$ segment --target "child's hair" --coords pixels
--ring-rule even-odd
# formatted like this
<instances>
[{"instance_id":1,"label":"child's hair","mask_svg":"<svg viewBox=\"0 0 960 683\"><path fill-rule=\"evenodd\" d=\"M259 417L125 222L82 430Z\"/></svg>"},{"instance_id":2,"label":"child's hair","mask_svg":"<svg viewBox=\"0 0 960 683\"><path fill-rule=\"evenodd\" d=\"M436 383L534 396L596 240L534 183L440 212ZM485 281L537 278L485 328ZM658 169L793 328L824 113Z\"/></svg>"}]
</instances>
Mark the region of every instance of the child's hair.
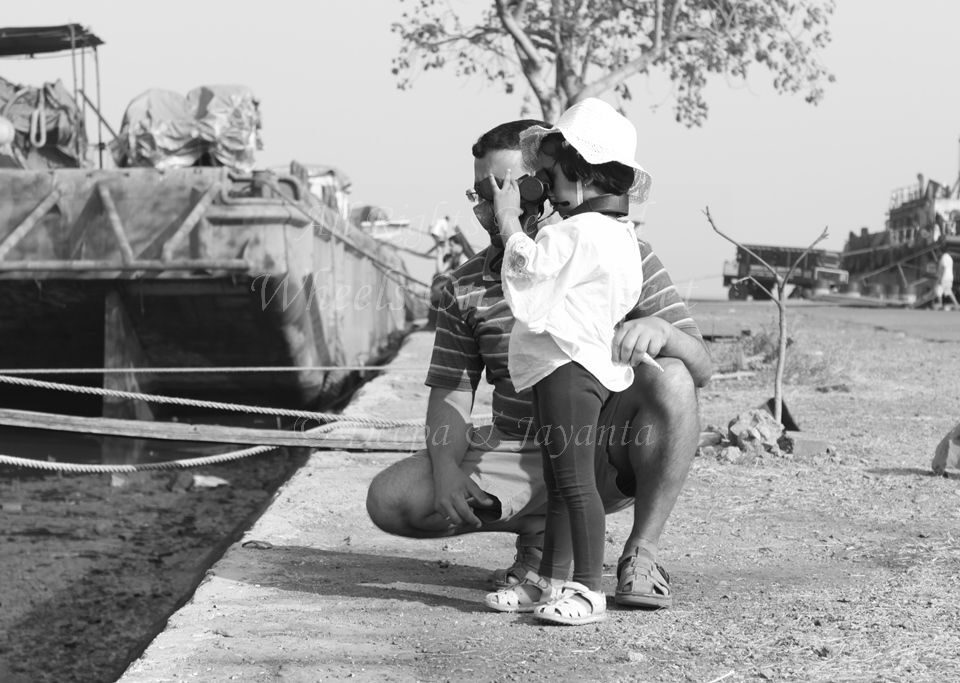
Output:
<instances>
[{"instance_id":1,"label":"child's hair","mask_svg":"<svg viewBox=\"0 0 960 683\"><path fill-rule=\"evenodd\" d=\"M550 155L557 159L561 169L568 180L591 183L606 193L617 195L623 195L628 193L635 180L635 170L621 163L613 161L599 164L592 164L586 161L572 145L564 144L562 133L554 133L544 137L540 148L545 151L550 150Z\"/></svg>"}]
</instances>

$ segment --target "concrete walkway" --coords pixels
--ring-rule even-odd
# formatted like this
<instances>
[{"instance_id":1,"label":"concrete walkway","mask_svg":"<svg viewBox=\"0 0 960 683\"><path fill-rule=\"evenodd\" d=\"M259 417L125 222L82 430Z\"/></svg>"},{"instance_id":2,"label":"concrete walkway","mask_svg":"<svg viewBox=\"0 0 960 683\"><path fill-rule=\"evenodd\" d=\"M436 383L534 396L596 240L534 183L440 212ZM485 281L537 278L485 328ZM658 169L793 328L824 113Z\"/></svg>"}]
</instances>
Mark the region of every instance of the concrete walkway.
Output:
<instances>
[{"instance_id":1,"label":"concrete walkway","mask_svg":"<svg viewBox=\"0 0 960 683\"><path fill-rule=\"evenodd\" d=\"M731 467L707 458L697 459L672 519L663 549L679 599L673 609L649 614L615 607L610 599L605 623L574 630L552 629L517 616L492 613L481 607L490 568L505 565L513 554L513 538L505 534L477 534L438 540L397 539L372 527L364 508L366 488L377 472L406 454L355 451L317 452L279 492L270 508L210 571L193 596L120 680L125 682L200 681L380 681L725 680L858 678L866 661L875 672L903 665L903 652L921 651L944 618L927 612L947 604L928 591L937 581L917 581L915 572L947 567L943 562L901 566L888 558L889 548L913 547L915 538L934 539L941 553L952 547L942 532L942 514L903 523L903 510L914 510L921 486L929 510L944 510L955 492L950 480L927 477L927 452L919 461L895 432L898 421L884 435L861 464L790 461L767 467ZM433 335L421 331L408 337L392 367L362 388L346 413L418 421L424 416L427 390L422 384ZM791 320L798 325L812 315L896 331L884 339L894 354L908 354L898 329L932 335L957 318L955 313L911 311L909 317L799 306ZM884 401L883 390L864 380L854 396L797 388L795 407L828 401L833 414L816 426L824 437L851 439L847 422L858 420L857 407ZM722 329L721 320L735 320L734 328L768 329L775 308L768 302L698 304L695 315L704 330ZM628 511L608 516L604 588L610 596L615 586L614 567L633 515ZM756 390L723 386L710 392L732 394L718 414L728 415L732 406L755 405ZM474 415L489 416L489 394L478 398ZM834 643L853 641L850 656L835 649ZM844 627L810 617L828 614Z\"/></svg>"},{"instance_id":2,"label":"concrete walkway","mask_svg":"<svg viewBox=\"0 0 960 683\"><path fill-rule=\"evenodd\" d=\"M370 523L364 508L366 488L375 474L407 453L319 451L285 484L260 519L210 570L190 601L171 617L166 628L120 678L122 682L261 680L423 680L417 664L419 653L467 612L479 611L490 563L510 559L513 538L503 534L486 534L446 540L408 540L384 534ZM416 332L409 336L388 370L364 386L344 413L394 419L423 419L427 393L423 381L434 334ZM479 397L474 414L489 416L489 395Z\"/></svg>"}]
</instances>

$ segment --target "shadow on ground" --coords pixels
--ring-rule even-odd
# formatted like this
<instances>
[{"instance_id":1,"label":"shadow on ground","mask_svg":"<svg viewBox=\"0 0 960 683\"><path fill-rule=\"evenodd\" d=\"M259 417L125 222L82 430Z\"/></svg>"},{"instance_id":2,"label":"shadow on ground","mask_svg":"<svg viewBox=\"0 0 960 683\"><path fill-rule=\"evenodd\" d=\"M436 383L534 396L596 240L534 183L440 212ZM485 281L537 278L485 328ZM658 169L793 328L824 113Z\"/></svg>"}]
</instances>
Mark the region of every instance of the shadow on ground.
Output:
<instances>
[{"instance_id":1,"label":"shadow on ground","mask_svg":"<svg viewBox=\"0 0 960 683\"><path fill-rule=\"evenodd\" d=\"M304 592L331 597L358 599L402 600L434 607L449 607L467 613L483 612L482 597L488 590L489 569L443 560L425 560L409 557L291 546L278 546L268 549L243 548L242 552L263 553L258 562L235 567L228 561L216 571L216 576L228 580L257 584L285 591ZM250 574L251 565L255 567L256 573Z\"/></svg>"},{"instance_id":2,"label":"shadow on ground","mask_svg":"<svg viewBox=\"0 0 960 683\"><path fill-rule=\"evenodd\" d=\"M889 467L887 468L871 468L866 470L868 473L878 475L888 475L932 477L941 476L945 478L960 479L960 474L952 473L946 473L943 475L935 475L930 468L906 467Z\"/></svg>"}]
</instances>

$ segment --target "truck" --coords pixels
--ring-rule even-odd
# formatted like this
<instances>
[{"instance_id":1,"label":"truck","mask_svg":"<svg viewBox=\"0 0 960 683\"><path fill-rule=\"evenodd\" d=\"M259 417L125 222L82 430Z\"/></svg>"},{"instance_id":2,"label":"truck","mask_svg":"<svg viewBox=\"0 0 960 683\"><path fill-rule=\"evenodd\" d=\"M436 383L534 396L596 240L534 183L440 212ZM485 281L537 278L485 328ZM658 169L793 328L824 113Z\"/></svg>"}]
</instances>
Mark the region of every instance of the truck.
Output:
<instances>
[{"instance_id":1,"label":"truck","mask_svg":"<svg viewBox=\"0 0 960 683\"><path fill-rule=\"evenodd\" d=\"M841 265L841 252L822 249L814 249L807 251L807 247L789 247L773 245L747 244L737 247L734 261L724 261L723 272L723 285L728 288L728 299L739 300L768 298L768 292L773 293L777 287L775 277L763 262L773 267L779 277L786 278L791 267L800 259L797 266L790 275L787 283L795 286L789 296L808 298L820 292L834 291L849 281L849 274Z\"/></svg>"}]
</instances>

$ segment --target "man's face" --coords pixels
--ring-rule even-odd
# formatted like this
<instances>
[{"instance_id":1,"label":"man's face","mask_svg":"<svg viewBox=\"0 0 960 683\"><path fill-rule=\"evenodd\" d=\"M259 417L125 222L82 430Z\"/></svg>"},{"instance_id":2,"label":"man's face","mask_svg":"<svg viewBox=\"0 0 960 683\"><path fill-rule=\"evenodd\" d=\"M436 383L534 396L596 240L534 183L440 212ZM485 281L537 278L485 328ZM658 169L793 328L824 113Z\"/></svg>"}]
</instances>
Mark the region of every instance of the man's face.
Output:
<instances>
[{"instance_id":1,"label":"man's face","mask_svg":"<svg viewBox=\"0 0 960 683\"><path fill-rule=\"evenodd\" d=\"M478 184L492 173L500 184L509 169L513 172L511 176L515 179L524 174L521 151L517 150L496 150L487 153L484 157L474 160L474 186ZM503 248L503 243L499 229L495 222L492 202L481 198L473 209L479 223L490 236L492 246ZM526 214L520 218L523 225Z\"/></svg>"}]
</instances>

